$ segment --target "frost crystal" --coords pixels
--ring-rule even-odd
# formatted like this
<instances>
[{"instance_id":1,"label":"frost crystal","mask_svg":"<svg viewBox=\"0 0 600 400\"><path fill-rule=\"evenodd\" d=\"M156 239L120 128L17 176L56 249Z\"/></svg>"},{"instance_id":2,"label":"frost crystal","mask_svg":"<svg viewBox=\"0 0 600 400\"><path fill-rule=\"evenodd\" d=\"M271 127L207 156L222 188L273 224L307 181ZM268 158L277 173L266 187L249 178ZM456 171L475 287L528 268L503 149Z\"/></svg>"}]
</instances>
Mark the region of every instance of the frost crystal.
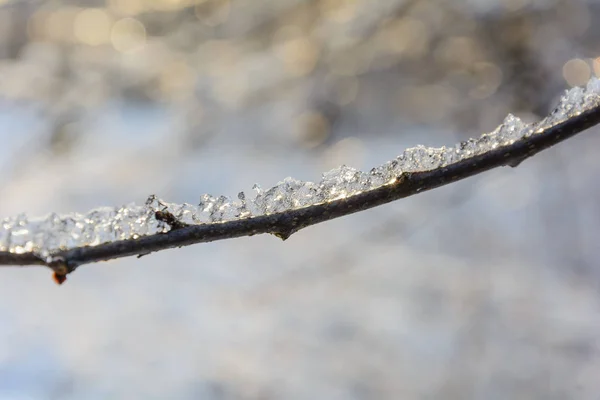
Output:
<instances>
[{"instance_id":1,"label":"frost crystal","mask_svg":"<svg viewBox=\"0 0 600 400\"><path fill-rule=\"evenodd\" d=\"M344 198L358 193L367 188L367 178L365 174L353 168L344 165L323 174L322 179L318 186L318 198L323 202Z\"/></svg>"},{"instance_id":2,"label":"frost crystal","mask_svg":"<svg viewBox=\"0 0 600 400\"><path fill-rule=\"evenodd\" d=\"M306 206L318 203L317 191L315 185L310 182L304 182L290 178L286 178L274 187L265 192L259 191L255 200L258 211L257 215L281 212L287 210Z\"/></svg>"},{"instance_id":3,"label":"frost crystal","mask_svg":"<svg viewBox=\"0 0 600 400\"><path fill-rule=\"evenodd\" d=\"M446 150L443 148L428 148L424 146L419 146L407 149L398 159L399 164L394 168L397 169L396 174L399 176L401 172L412 172L432 170L440 167L444 163L443 154Z\"/></svg>"},{"instance_id":4,"label":"frost crystal","mask_svg":"<svg viewBox=\"0 0 600 400\"><path fill-rule=\"evenodd\" d=\"M278 213L343 199L396 182L403 173L412 173L439 169L512 144L528 136L534 135L594 107L600 106L600 79L592 78L585 88L573 88L564 94L555 110L540 123L528 125L510 113L494 131L460 143L453 147L431 148L420 146L407 149L395 159L372 169L366 173L344 165L323 174L321 180L316 183L287 178L266 191L255 185L251 194L239 193L236 201L224 196L214 197L208 194L201 195L198 204L176 204L163 201L151 195L143 206L132 204L117 208L106 207L93 210L86 214L50 215L43 218L30 219L23 214L0 221L0 250L19 254L32 252L43 258L50 257L53 253L84 246L94 246L121 240L134 240L144 236L160 234L189 225L214 224Z\"/></svg>"},{"instance_id":5,"label":"frost crystal","mask_svg":"<svg viewBox=\"0 0 600 400\"><path fill-rule=\"evenodd\" d=\"M585 89L580 87L576 87L566 91L560 100L558 105L553 112L534 127L534 131L538 132L565 121L570 117L578 115L587 110L600 105L600 78L593 77L587 84Z\"/></svg>"}]
</instances>

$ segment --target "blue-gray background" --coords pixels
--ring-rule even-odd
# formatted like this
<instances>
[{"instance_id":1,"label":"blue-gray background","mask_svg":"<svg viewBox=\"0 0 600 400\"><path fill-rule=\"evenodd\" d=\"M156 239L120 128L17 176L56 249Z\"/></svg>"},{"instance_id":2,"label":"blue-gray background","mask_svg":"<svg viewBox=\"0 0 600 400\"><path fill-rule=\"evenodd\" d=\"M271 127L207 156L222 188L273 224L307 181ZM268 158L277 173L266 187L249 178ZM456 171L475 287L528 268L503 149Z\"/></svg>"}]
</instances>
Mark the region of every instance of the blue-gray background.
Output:
<instances>
[{"instance_id":1,"label":"blue-gray background","mask_svg":"<svg viewBox=\"0 0 600 400\"><path fill-rule=\"evenodd\" d=\"M282 399L505 399L597 399L600 394L600 281L598 247L600 232L598 133L597 127L512 169L505 168L372 210L305 229L284 243L272 236L260 236L206 244L82 267L60 288L51 282L49 271L39 268L2 268L0 283L0 399ZM509 111L530 122L550 111L561 91L600 73L600 2L567 0L444 1L440 0L230 0L4 1L0 11L0 215L85 211L98 206L140 202L153 193L169 201L195 202L202 193L233 196L257 183L267 188L287 176L315 181L321 172L342 164L367 169L393 158L406 147L421 144L442 146L494 129Z\"/></svg>"}]
</instances>

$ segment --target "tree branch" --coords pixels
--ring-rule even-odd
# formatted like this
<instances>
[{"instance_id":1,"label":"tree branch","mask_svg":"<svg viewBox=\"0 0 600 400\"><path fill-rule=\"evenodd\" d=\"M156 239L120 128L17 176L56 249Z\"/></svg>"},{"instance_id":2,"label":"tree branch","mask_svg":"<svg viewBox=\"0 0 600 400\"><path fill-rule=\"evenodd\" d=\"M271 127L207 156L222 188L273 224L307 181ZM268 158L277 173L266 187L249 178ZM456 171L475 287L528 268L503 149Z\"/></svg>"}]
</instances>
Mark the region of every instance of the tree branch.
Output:
<instances>
[{"instance_id":1,"label":"tree branch","mask_svg":"<svg viewBox=\"0 0 600 400\"><path fill-rule=\"evenodd\" d=\"M411 170L403 172L378 187L357 192L341 198L301 207L249 217L239 217L229 220L195 224L185 223L166 208L153 210L156 221L166 227L164 231L134 238L71 248L62 248L43 255L39 250L23 251L10 250L0 251L0 265L46 265L54 270L56 280L61 284L67 274L83 264L135 255L142 256L159 250L224 239L268 233L273 234L284 240L301 229L322 222L364 210L435 188L505 165L516 166L526 159L599 123L600 111L599 81L595 80L588 85L587 91L577 88L568 92L551 115L539 123L530 125L522 125L516 137L513 131L512 138L504 132L511 127L506 123L493 132L477 139L461 143L454 148L428 149L422 148L408 149L405 154L412 154L410 150L424 150L440 156L451 155L455 158L448 162L439 162L437 167L427 170ZM490 145L492 139L499 144Z\"/></svg>"}]
</instances>

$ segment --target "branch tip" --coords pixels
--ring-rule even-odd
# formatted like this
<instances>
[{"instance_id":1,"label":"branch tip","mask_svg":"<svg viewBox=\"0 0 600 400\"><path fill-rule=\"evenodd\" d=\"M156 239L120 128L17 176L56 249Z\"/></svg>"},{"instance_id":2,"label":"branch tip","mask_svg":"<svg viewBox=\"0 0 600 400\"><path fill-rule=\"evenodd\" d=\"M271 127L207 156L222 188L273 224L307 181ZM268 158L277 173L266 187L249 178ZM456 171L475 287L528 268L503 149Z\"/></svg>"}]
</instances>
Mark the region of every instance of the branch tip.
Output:
<instances>
[{"instance_id":1,"label":"branch tip","mask_svg":"<svg viewBox=\"0 0 600 400\"><path fill-rule=\"evenodd\" d=\"M58 274L56 271L54 272L52 277L55 283L59 285L62 285L67 279L67 278L66 274Z\"/></svg>"}]
</instances>

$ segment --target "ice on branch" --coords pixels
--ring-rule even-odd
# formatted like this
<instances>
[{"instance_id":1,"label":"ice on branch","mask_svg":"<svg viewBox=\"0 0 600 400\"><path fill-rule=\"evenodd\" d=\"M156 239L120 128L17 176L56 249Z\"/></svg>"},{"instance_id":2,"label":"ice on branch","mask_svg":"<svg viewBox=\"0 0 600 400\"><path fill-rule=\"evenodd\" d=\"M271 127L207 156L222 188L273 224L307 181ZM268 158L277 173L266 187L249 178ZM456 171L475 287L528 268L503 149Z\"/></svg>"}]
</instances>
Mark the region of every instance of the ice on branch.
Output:
<instances>
[{"instance_id":1,"label":"ice on branch","mask_svg":"<svg viewBox=\"0 0 600 400\"><path fill-rule=\"evenodd\" d=\"M269 190L262 190L257 184L250 196L242 192L234 199L223 196L202 195L196 204L172 204L151 196L144 205L132 204L116 208L106 207L90 211L86 214L50 215L43 218L29 218L24 215L3 219L0 226L0 251L19 254L32 253L46 259L55 253L79 247L94 246L117 241L132 240L151 235L158 235L191 225L210 224L219 224L299 209L347 198L393 184L405 172L419 172L440 169L504 147L543 131L600 104L600 79L593 78L585 88L574 88L566 92L553 112L539 123L527 124L510 114L498 128L475 139L471 139L451 147L432 148L421 146L407 149L395 159L365 172L346 166L339 167L323 174L319 182L306 182L287 177Z\"/></svg>"}]
</instances>

